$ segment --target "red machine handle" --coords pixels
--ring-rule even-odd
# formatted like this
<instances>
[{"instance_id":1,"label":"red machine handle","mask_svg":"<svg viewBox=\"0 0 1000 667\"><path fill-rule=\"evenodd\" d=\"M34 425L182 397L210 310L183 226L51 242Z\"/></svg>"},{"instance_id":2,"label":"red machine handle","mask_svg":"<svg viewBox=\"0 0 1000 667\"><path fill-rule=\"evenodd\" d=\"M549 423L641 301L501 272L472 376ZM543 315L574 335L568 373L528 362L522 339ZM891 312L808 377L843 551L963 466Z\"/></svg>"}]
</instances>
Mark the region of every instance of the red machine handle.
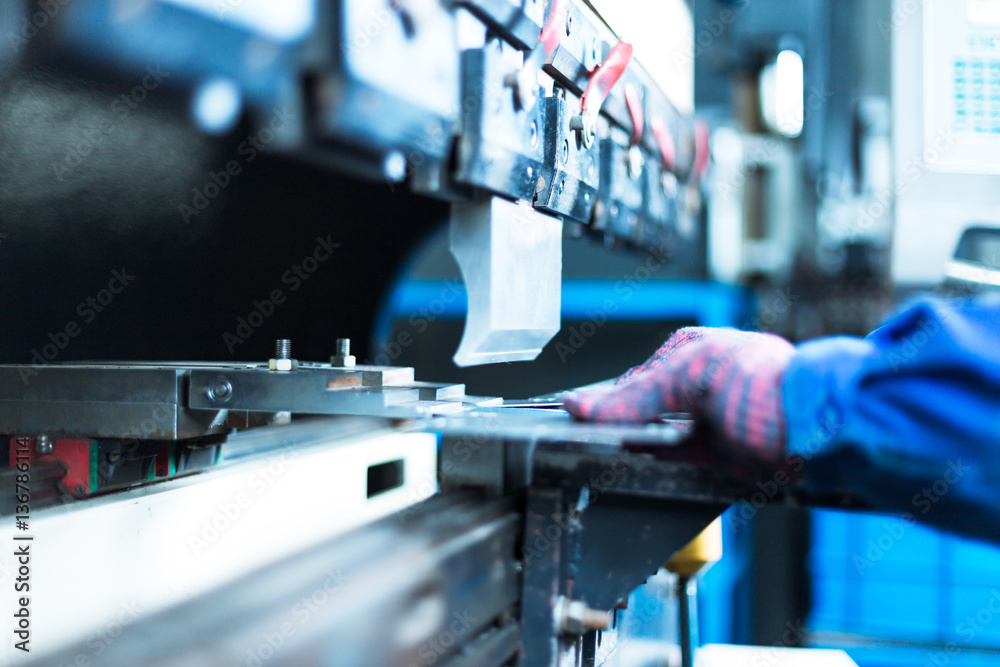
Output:
<instances>
[{"instance_id":1,"label":"red machine handle","mask_svg":"<svg viewBox=\"0 0 1000 667\"><path fill-rule=\"evenodd\" d=\"M633 48L631 44L619 40L604 62L595 69L590 78L581 99L581 114L589 117L594 122L600 109L611 90L623 74L632 58Z\"/></svg>"}]
</instances>

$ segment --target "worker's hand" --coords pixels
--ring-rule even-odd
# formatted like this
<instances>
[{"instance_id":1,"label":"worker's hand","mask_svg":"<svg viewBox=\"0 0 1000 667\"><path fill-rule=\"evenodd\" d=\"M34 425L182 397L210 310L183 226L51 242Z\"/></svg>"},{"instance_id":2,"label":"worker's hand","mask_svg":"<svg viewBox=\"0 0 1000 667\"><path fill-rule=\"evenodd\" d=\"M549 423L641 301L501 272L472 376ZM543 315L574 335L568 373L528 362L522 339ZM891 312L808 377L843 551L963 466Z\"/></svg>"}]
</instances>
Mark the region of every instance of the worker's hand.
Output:
<instances>
[{"instance_id":1,"label":"worker's hand","mask_svg":"<svg viewBox=\"0 0 1000 667\"><path fill-rule=\"evenodd\" d=\"M565 409L577 418L601 422L646 422L668 412L685 412L710 423L736 453L748 453L765 463L779 464L784 455L786 427L782 401L782 383L784 372L795 353L793 346L779 336L726 329L698 328L681 328L646 362L622 375L614 386L568 393L563 397Z\"/></svg>"}]
</instances>

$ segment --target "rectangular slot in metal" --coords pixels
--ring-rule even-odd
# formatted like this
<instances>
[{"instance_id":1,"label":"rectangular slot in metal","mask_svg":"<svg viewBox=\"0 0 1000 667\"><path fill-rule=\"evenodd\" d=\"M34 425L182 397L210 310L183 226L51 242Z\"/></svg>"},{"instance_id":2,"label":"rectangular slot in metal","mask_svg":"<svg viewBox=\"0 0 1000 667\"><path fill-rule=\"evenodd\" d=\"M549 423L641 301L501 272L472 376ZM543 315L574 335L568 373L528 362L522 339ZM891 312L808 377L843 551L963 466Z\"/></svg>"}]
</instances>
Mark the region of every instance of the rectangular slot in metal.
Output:
<instances>
[{"instance_id":1,"label":"rectangular slot in metal","mask_svg":"<svg viewBox=\"0 0 1000 667\"><path fill-rule=\"evenodd\" d=\"M402 486L404 477L404 461L401 459L369 466L367 474L367 499Z\"/></svg>"}]
</instances>

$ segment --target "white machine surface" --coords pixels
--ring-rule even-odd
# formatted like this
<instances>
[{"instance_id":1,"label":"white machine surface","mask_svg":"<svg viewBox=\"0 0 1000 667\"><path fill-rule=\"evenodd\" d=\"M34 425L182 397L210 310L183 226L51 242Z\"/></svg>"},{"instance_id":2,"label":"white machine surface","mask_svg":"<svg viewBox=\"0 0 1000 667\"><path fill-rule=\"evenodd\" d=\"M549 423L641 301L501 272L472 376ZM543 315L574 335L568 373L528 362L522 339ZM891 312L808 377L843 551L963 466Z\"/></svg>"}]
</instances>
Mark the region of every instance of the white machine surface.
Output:
<instances>
[{"instance_id":1,"label":"white machine surface","mask_svg":"<svg viewBox=\"0 0 1000 667\"><path fill-rule=\"evenodd\" d=\"M32 513L28 532L16 532L14 522L5 522L0 538L7 544L29 544L32 621L31 658L35 659L75 643L86 642L85 664L100 664L100 658L130 624L172 605L192 598L283 558L423 500L437 491L437 443L432 433L402 433L381 427L349 438L307 423L282 427L285 445L262 457L223 466L215 470L101 497L82 505L55 506ZM6 550L0 561L0 581L5 582L6 609L15 609L13 580L19 568L12 550ZM380 494L368 486L372 467L392 463L401 474ZM232 454L274 435L267 428L233 441L226 452ZM0 651L1 664L19 664L25 657L7 641ZM338 586L337 572L330 572L331 587ZM14 542L13 537L32 537L30 541Z\"/></svg>"},{"instance_id":2,"label":"white machine surface","mask_svg":"<svg viewBox=\"0 0 1000 667\"><path fill-rule=\"evenodd\" d=\"M928 287L939 283L946 277L946 263L952 258L964 230L970 227L1000 228L1000 3L995 0L927 0L923 4L900 0L893 3L892 39L893 175L891 190L895 200L892 264L893 278L902 286Z\"/></svg>"}]
</instances>

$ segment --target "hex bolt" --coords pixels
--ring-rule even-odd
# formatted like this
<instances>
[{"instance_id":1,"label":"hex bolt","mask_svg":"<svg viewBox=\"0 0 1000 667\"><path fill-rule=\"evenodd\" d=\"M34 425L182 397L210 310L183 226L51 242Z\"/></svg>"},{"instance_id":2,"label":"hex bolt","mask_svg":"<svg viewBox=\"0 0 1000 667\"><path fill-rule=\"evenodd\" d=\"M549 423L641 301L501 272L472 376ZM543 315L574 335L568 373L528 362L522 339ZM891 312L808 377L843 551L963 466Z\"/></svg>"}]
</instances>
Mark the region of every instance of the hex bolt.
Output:
<instances>
[{"instance_id":1,"label":"hex bolt","mask_svg":"<svg viewBox=\"0 0 1000 667\"><path fill-rule=\"evenodd\" d=\"M612 618L610 613L589 608L583 601L572 601L564 596L558 599L554 609L556 626L561 634L576 635L581 635L589 631L600 630L608 630L611 626Z\"/></svg>"},{"instance_id":2,"label":"hex bolt","mask_svg":"<svg viewBox=\"0 0 1000 667\"><path fill-rule=\"evenodd\" d=\"M48 436L44 434L37 435L35 448L38 455L48 455L54 453L54 444Z\"/></svg>"},{"instance_id":3,"label":"hex bolt","mask_svg":"<svg viewBox=\"0 0 1000 667\"><path fill-rule=\"evenodd\" d=\"M291 341L288 339L277 339L275 345L275 358L269 360L269 369L275 371L288 371L295 370L299 364L291 357Z\"/></svg>"},{"instance_id":4,"label":"hex bolt","mask_svg":"<svg viewBox=\"0 0 1000 667\"><path fill-rule=\"evenodd\" d=\"M356 364L356 358L350 354L350 339L346 338L340 338L336 340L336 354L332 355L330 360L331 366L340 367L354 367Z\"/></svg>"}]
</instances>

